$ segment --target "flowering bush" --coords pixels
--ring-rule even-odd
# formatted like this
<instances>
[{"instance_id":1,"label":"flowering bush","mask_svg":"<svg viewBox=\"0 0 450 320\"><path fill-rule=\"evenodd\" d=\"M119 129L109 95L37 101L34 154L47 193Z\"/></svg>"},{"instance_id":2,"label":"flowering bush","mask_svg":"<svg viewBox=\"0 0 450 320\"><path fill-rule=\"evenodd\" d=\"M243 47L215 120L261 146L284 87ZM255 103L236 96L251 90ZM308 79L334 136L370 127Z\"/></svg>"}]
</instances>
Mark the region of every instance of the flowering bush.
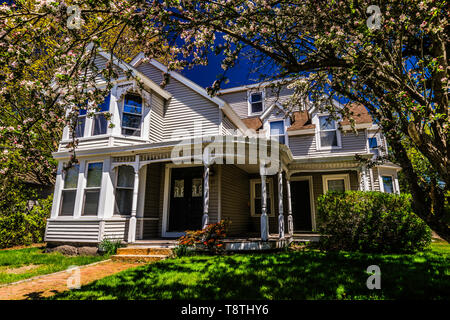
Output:
<instances>
[{"instance_id":1,"label":"flowering bush","mask_svg":"<svg viewBox=\"0 0 450 320\"><path fill-rule=\"evenodd\" d=\"M230 222L227 220L221 220L220 222L207 225L205 229L201 230L191 231L186 231L186 235L183 236L178 239L178 247L184 250L177 250L180 252L187 253L187 246L195 250L206 250L215 253L217 253L225 248L222 240L226 237L226 231L228 227Z\"/></svg>"}]
</instances>

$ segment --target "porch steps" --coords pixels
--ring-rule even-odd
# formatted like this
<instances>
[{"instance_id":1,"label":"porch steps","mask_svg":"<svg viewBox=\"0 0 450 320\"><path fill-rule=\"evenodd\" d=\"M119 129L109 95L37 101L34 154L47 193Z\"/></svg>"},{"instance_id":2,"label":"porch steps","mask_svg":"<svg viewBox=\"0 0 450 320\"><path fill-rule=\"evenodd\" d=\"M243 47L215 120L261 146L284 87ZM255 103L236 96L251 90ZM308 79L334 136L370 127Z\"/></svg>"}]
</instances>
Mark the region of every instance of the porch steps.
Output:
<instances>
[{"instance_id":1,"label":"porch steps","mask_svg":"<svg viewBox=\"0 0 450 320\"><path fill-rule=\"evenodd\" d=\"M152 246L152 247L140 245L141 246L129 246L124 248L120 248L117 250L117 254L110 258L114 261L139 262L154 262L162 260L166 258L171 255L172 251L170 248L162 247L158 247Z\"/></svg>"}]
</instances>

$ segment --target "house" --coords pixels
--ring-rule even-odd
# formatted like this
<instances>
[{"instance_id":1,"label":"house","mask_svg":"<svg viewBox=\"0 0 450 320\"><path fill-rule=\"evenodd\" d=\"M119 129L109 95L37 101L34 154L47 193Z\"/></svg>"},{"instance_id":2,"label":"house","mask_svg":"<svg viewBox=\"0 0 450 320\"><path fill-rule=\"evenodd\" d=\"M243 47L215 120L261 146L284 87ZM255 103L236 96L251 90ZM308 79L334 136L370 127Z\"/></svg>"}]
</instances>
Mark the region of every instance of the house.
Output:
<instances>
[{"instance_id":1,"label":"house","mask_svg":"<svg viewBox=\"0 0 450 320\"><path fill-rule=\"evenodd\" d=\"M287 118L278 103L291 94L287 88L277 98L265 84L243 86L222 90L218 96L210 97L204 89L178 73L171 71L169 84L163 88L158 86L167 67L154 60L147 62L141 53L129 64L115 60L119 70L132 72L142 84L120 77L94 117L86 117L86 113L80 113L76 133L65 129L58 151L54 153L58 166L51 217L47 223L45 239L48 243L72 243L95 244L106 238L123 240L131 243L144 239L179 237L186 230L200 229L207 224L226 219L231 220L229 236L238 236L256 234L266 241L270 234L284 239L295 232L313 232L316 228L317 197L330 190L374 190L399 193L397 174L399 167L392 163L367 169L357 158L370 158L387 150L385 140L364 106L352 105L357 133L352 131L348 120L333 121L327 113L321 113L306 103ZM62 170L72 155L68 148L73 133L80 140L77 149L78 164L67 170ZM106 63L109 56L100 52L96 62L100 65ZM110 127L104 116L104 111L112 114Z\"/></svg>"}]
</instances>

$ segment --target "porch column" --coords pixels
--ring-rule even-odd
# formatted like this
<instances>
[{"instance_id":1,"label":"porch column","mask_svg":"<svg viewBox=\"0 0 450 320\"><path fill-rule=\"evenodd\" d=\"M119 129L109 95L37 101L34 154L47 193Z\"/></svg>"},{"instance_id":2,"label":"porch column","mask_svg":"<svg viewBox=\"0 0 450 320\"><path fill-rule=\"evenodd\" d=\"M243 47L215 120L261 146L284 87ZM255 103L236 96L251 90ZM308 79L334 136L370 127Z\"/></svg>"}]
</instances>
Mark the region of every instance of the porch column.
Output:
<instances>
[{"instance_id":1,"label":"porch column","mask_svg":"<svg viewBox=\"0 0 450 320\"><path fill-rule=\"evenodd\" d=\"M264 241L268 241L269 235L268 215L267 214L267 202L266 181L266 176L264 170L261 170L261 240Z\"/></svg>"},{"instance_id":2,"label":"porch column","mask_svg":"<svg viewBox=\"0 0 450 320\"><path fill-rule=\"evenodd\" d=\"M204 199L203 207L202 228L203 229L205 229L209 223L209 218L208 214L209 210L209 180L210 168L209 163L205 163L204 170L204 174L203 181L204 179L203 194L203 201Z\"/></svg>"},{"instance_id":3,"label":"porch column","mask_svg":"<svg viewBox=\"0 0 450 320\"><path fill-rule=\"evenodd\" d=\"M290 180L289 176L286 177L287 187L287 191L286 189L287 194L288 212L288 217L287 222L288 220L288 233L291 237L293 234L293 221L292 212L291 193L291 189Z\"/></svg>"},{"instance_id":4,"label":"porch column","mask_svg":"<svg viewBox=\"0 0 450 320\"><path fill-rule=\"evenodd\" d=\"M278 203L279 201L278 208L279 213L278 218L278 222L279 236L280 240L285 238L285 228L284 224L283 203L283 179L282 172L280 169L278 172L278 192L279 190L278 199Z\"/></svg>"},{"instance_id":5,"label":"porch column","mask_svg":"<svg viewBox=\"0 0 450 320\"><path fill-rule=\"evenodd\" d=\"M137 218L136 220L137 208L138 200L139 178L139 165L136 165L138 166L133 169L135 169L135 173L133 189L133 196L132 201L131 216L129 221L128 240L129 243L134 243L136 239L136 224Z\"/></svg>"}]
</instances>

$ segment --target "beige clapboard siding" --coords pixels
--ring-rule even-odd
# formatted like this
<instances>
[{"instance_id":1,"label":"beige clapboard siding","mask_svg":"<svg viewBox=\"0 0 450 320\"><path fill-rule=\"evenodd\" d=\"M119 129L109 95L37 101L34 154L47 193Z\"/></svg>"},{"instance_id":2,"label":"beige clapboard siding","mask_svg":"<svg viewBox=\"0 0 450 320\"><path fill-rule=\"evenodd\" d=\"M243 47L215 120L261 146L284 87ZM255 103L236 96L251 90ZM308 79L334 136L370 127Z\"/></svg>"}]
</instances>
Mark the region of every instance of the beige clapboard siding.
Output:
<instances>
[{"instance_id":1,"label":"beige clapboard siding","mask_svg":"<svg viewBox=\"0 0 450 320\"><path fill-rule=\"evenodd\" d=\"M161 170L163 170L163 164L158 163L148 164L147 167L146 186L145 190L144 213L144 218L159 218L160 197L161 175ZM144 224L144 227L147 222L147 220Z\"/></svg>"},{"instance_id":2,"label":"beige clapboard siding","mask_svg":"<svg viewBox=\"0 0 450 320\"><path fill-rule=\"evenodd\" d=\"M156 238L159 236L160 236L160 232L158 232L158 220L154 220L144 219L143 222L143 239L147 239Z\"/></svg>"},{"instance_id":3,"label":"beige clapboard siding","mask_svg":"<svg viewBox=\"0 0 450 320\"><path fill-rule=\"evenodd\" d=\"M233 110L237 113L240 118L247 118L248 116L248 107L247 92L245 91L237 91L239 92L234 92L226 94L220 95L219 98L220 98L228 103Z\"/></svg>"},{"instance_id":4,"label":"beige clapboard siding","mask_svg":"<svg viewBox=\"0 0 450 320\"><path fill-rule=\"evenodd\" d=\"M153 92L152 97L152 108L151 110L150 121L149 138L151 142L161 142L164 137L164 102L163 98Z\"/></svg>"},{"instance_id":5,"label":"beige clapboard siding","mask_svg":"<svg viewBox=\"0 0 450 320\"><path fill-rule=\"evenodd\" d=\"M229 118L224 115L223 114L222 127L222 134L225 135L232 135L236 132L235 131L237 128Z\"/></svg>"},{"instance_id":6,"label":"beige clapboard siding","mask_svg":"<svg viewBox=\"0 0 450 320\"><path fill-rule=\"evenodd\" d=\"M194 122L201 123L203 135L217 135L220 122L220 111L217 105L205 98L177 80L171 78L168 85L165 88L166 91L170 92L173 96L167 104L164 113L164 140L180 139L180 136L187 137L194 135ZM147 63L138 67L138 70L155 82L161 84L162 76L161 71Z\"/></svg>"},{"instance_id":7,"label":"beige clapboard siding","mask_svg":"<svg viewBox=\"0 0 450 320\"><path fill-rule=\"evenodd\" d=\"M49 220L47 226L45 240L47 242L98 242L99 238L99 228L100 224L99 221L78 221L72 220L62 221Z\"/></svg>"},{"instance_id":8,"label":"beige clapboard siding","mask_svg":"<svg viewBox=\"0 0 450 320\"><path fill-rule=\"evenodd\" d=\"M366 153L366 138L363 130L359 130L358 134L352 133L341 134L342 148L330 150L317 150L316 139L315 134L294 136L289 136L289 146L291 150L294 157L305 156L325 156L334 154L345 153Z\"/></svg>"},{"instance_id":9,"label":"beige clapboard siding","mask_svg":"<svg viewBox=\"0 0 450 320\"><path fill-rule=\"evenodd\" d=\"M250 210L249 206L250 192L250 187L248 175L246 172L235 166L231 165L224 165L222 168L222 182L221 180L222 198L221 204L222 210L222 219L231 219L231 224L228 233L232 235L242 234L248 231L250 224Z\"/></svg>"},{"instance_id":10,"label":"beige clapboard siding","mask_svg":"<svg viewBox=\"0 0 450 320\"><path fill-rule=\"evenodd\" d=\"M126 241L128 236L128 234L129 220L127 219L125 220L110 220L112 221L105 220L104 225L104 231L103 238L117 240L122 240Z\"/></svg>"}]
</instances>

